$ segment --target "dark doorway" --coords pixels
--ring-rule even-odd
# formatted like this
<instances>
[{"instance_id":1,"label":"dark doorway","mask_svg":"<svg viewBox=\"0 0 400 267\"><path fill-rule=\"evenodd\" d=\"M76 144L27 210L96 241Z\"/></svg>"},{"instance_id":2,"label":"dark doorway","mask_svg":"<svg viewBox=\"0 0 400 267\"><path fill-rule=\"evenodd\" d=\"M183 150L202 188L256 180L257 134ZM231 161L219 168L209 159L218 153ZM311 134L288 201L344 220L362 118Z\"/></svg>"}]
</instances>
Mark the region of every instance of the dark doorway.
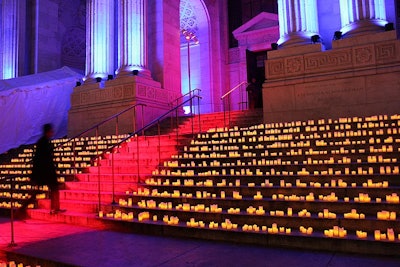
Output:
<instances>
[{"instance_id":1,"label":"dark doorway","mask_svg":"<svg viewBox=\"0 0 400 267\"><path fill-rule=\"evenodd\" d=\"M250 83L254 77L256 80L256 85L259 90L259 95L258 100L256 104L256 108L262 108L262 96L261 91L262 85L265 79L265 61L267 58L267 51L264 51L254 52L247 50L246 53L247 76L247 81Z\"/></svg>"}]
</instances>

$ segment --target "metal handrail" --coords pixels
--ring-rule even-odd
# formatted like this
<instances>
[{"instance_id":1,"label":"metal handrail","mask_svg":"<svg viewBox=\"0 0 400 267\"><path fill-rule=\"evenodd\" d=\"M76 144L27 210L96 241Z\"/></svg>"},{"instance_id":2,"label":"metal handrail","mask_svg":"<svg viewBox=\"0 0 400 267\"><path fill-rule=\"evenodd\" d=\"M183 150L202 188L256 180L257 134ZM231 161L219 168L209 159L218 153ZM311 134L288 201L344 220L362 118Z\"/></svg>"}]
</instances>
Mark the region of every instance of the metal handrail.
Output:
<instances>
[{"instance_id":1,"label":"metal handrail","mask_svg":"<svg viewBox=\"0 0 400 267\"><path fill-rule=\"evenodd\" d=\"M247 81L244 81L240 83L234 87L222 96L221 95L221 100L222 100L226 97L230 95L231 93L235 91L239 88L244 84L248 84Z\"/></svg>"},{"instance_id":2,"label":"metal handrail","mask_svg":"<svg viewBox=\"0 0 400 267\"><path fill-rule=\"evenodd\" d=\"M70 138L66 141L56 146L55 149L59 148L70 142L75 139L93 130L115 118L116 118L125 113L139 106L145 107L148 105L141 103L137 103L139 104L135 104L119 112L94 125L89 128Z\"/></svg>"},{"instance_id":3,"label":"metal handrail","mask_svg":"<svg viewBox=\"0 0 400 267\"><path fill-rule=\"evenodd\" d=\"M196 90L199 94L201 91L201 89L197 88L196 88L192 90L183 95L180 96L171 102L171 104L175 102L176 102L177 105L178 103L178 101L189 95L191 98L192 94L195 94Z\"/></svg>"},{"instance_id":4,"label":"metal handrail","mask_svg":"<svg viewBox=\"0 0 400 267\"><path fill-rule=\"evenodd\" d=\"M141 132L144 137L144 131L157 124L159 144L158 148L159 156L159 164L161 159L160 122L170 114L175 113L178 127L178 109L184 105L189 102L192 106L193 99L198 98L198 109L200 109L199 102L202 97L198 95L193 95L189 98L168 111L161 115L133 133L131 133L126 137L122 139L117 143L112 145L106 149L94 159L97 161L98 181L98 211L102 210L101 209L101 203L100 170L100 159L104 157L106 153L111 153L112 181L112 204L116 204L114 199L115 195L114 172L114 149L119 147L125 142L134 136L138 137ZM137 138L136 152L137 168L137 173L138 181L140 178L139 155L139 138ZM179 141L178 138L179 135L177 127L176 137L177 145ZM200 126L200 110L198 115L199 121L199 128ZM192 122L192 135L194 134L193 129L193 119Z\"/></svg>"},{"instance_id":5,"label":"metal handrail","mask_svg":"<svg viewBox=\"0 0 400 267\"><path fill-rule=\"evenodd\" d=\"M247 81L244 81L235 86L222 96L221 95L221 99L223 102L224 121L224 127L230 127L231 119L231 103L230 99L231 93L232 93L243 86L243 85L248 84ZM228 124L226 121L226 110L225 106L224 101L226 97L228 97L227 101L228 107ZM243 100L243 93L240 94L241 100L240 104L242 105L242 111L243 109L243 103L245 103Z\"/></svg>"},{"instance_id":6,"label":"metal handrail","mask_svg":"<svg viewBox=\"0 0 400 267\"><path fill-rule=\"evenodd\" d=\"M189 99L176 106L152 121L140 129L132 133L131 133L126 137L120 140L120 142L116 144L114 144L110 147L104 150L103 149L103 153L99 154L99 157L104 156L105 153L110 152L115 148L119 146L123 143L130 139L132 137L139 134L139 133L144 131L153 126L164 118L169 114L177 110L181 107L188 102L189 102L194 98L202 99L202 97L197 95L194 95Z\"/></svg>"},{"instance_id":7,"label":"metal handrail","mask_svg":"<svg viewBox=\"0 0 400 267\"><path fill-rule=\"evenodd\" d=\"M10 224L11 230L10 228L11 235L11 239L9 244L8 247L14 247L18 245L15 242L15 237L14 239L15 234L14 225L14 200L13 193L15 186L15 181L14 179L21 176L21 174L8 174L0 178L0 181L5 181L9 180L11 181L10 196L10 206L11 204L10 211Z\"/></svg>"}]
</instances>

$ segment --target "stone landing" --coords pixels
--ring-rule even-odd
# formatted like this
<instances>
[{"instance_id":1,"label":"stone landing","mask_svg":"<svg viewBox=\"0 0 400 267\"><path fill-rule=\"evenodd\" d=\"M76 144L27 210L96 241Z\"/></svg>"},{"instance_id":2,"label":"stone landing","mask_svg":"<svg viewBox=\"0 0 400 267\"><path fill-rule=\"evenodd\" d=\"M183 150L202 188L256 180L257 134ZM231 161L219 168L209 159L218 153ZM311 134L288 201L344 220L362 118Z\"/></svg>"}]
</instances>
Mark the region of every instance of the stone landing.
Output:
<instances>
[{"instance_id":1,"label":"stone landing","mask_svg":"<svg viewBox=\"0 0 400 267\"><path fill-rule=\"evenodd\" d=\"M390 31L333 41L333 50L323 51L321 44L313 44L274 51L269 52L266 64L266 75L267 79L263 85L264 122L273 122L327 118L333 118L357 116L369 116L375 114L394 114L400 112L398 101L400 97L400 42L396 37L396 31Z\"/></svg>"},{"instance_id":2,"label":"stone landing","mask_svg":"<svg viewBox=\"0 0 400 267\"><path fill-rule=\"evenodd\" d=\"M124 76L116 79L99 83L87 84L74 88L71 98L71 108L69 112L68 125L68 136L71 137L108 118L136 104L144 104L143 114L140 106L134 111L133 109L121 115L118 121L119 125L118 129L119 134L132 132L140 128L171 109L171 102L179 97L180 93L176 91L172 91L161 88L160 83L146 77L138 76ZM99 128L99 134L103 135L116 134L116 120L114 119ZM93 132L89 132L88 135L95 135L95 129Z\"/></svg>"}]
</instances>

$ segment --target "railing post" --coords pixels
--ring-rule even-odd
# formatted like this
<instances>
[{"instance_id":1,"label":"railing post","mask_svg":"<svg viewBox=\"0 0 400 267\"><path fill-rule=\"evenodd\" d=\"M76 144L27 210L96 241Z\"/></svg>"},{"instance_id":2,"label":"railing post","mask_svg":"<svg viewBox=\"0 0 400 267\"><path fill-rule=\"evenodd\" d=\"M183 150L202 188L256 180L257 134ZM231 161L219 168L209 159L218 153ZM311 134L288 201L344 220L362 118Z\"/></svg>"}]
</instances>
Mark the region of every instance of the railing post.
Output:
<instances>
[{"instance_id":1,"label":"railing post","mask_svg":"<svg viewBox=\"0 0 400 267\"><path fill-rule=\"evenodd\" d=\"M133 133L137 132L136 131L136 106L133 110Z\"/></svg>"},{"instance_id":2,"label":"railing post","mask_svg":"<svg viewBox=\"0 0 400 267\"><path fill-rule=\"evenodd\" d=\"M112 203L110 203L114 205L116 204L115 199L115 174L114 165L115 167L114 162L114 149L111 150L112 158L112 164L111 162L112 166Z\"/></svg>"},{"instance_id":3,"label":"railing post","mask_svg":"<svg viewBox=\"0 0 400 267\"><path fill-rule=\"evenodd\" d=\"M179 137L179 130L178 115L178 110L177 107L175 112L176 114L176 143L177 147L179 145L178 141Z\"/></svg>"},{"instance_id":4,"label":"railing post","mask_svg":"<svg viewBox=\"0 0 400 267\"><path fill-rule=\"evenodd\" d=\"M232 127L231 126L231 103L230 94L228 97L228 128Z\"/></svg>"},{"instance_id":5,"label":"railing post","mask_svg":"<svg viewBox=\"0 0 400 267\"><path fill-rule=\"evenodd\" d=\"M115 130L116 134L115 134L118 139L119 133L119 116L117 116L116 119L116 129Z\"/></svg>"},{"instance_id":6,"label":"railing post","mask_svg":"<svg viewBox=\"0 0 400 267\"><path fill-rule=\"evenodd\" d=\"M9 245L7 246L9 247L13 247L17 246L17 245L14 240L14 200L13 196L15 184L14 183L14 177L11 177L10 184L11 184L10 197L10 201L11 207L10 216L11 234L11 240Z\"/></svg>"},{"instance_id":7,"label":"railing post","mask_svg":"<svg viewBox=\"0 0 400 267\"><path fill-rule=\"evenodd\" d=\"M243 85L240 86L240 91L241 105L240 104L241 108L241 111L243 111L243 107L244 103L243 98L243 89L242 91Z\"/></svg>"},{"instance_id":8,"label":"railing post","mask_svg":"<svg viewBox=\"0 0 400 267\"><path fill-rule=\"evenodd\" d=\"M198 119L199 131L201 134L201 121L200 106L200 97L197 97L198 107Z\"/></svg>"},{"instance_id":9,"label":"railing post","mask_svg":"<svg viewBox=\"0 0 400 267\"><path fill-rule=\"evenodd\" d=\"M160 122L158 119L157 123L158 131L158 165L160 165L161 159L161 140L160 136L161 134L160 126Z\"/></svg>"},{"instance_id":10,"label":"railing post","mask_svg":"<svg viewBox=\"0 0 400 267\"><path fill-rule=\"evenodd\" d=\"M144 107L142 104L141 108L142 106L141 111L142 115L141 113L142 128L141 126L142 130L142 134L144 137Z\"/></svg>"},{"instance_id":11,"label":"railing post","mask_svg":"<svg viewBox=\"0 0 400 267\"><path fill-rule=\"evenodd\" d=\"M137 167L137 177L139 183L140 180L140 168L139 164L140 166L139 157L139 137L140 136L136 135L137 143L136 151Z\"/></svg>"},{"instance_id":12,"label":"railing post","mask_svg":"<svg viewBox=\"0 0 400 267\"><path fill-rule=\"evenodd\" d=\"M98 178L98 212L101 211L101 186L100 179L101 181L100 174L100 160L98 139L99 135L99 128L97 125L96 130L96 150L97 160Z\"/></svg>"},{"instance_id":13,"label":"railing post","mask_svg":"<svg viewBox=\"0 0 400 267\"><path fill-rule=\"evenodd\" d=\"M73 171L74 172L73 175L73 181L76 181L77 168L76 167L76 152L75 147L76 149L75 137L73 140L72 138L73 154L73 162L74 166Z\"/></svg>"},{"instance_id":14,"label":"railing post","mask_svg":"<svg viewBox=\"0 0 400 267\"><path fill-rule=\"evenodd\" d=\"M224 128L226 128L226 110L225 103L226 101L224 97L222 101L223 108L223 112L224 124Z\"/></svg>"},{"instance_id":15,"label":"railing post","mask_svg":"<svg viewBox=\"0 0 400 267\"><path fill-rule=\"evenodd\" d=\"M192 137L194 137L194 123L195 113L193 107L193 102L192 97L191 95L190 105L191 119L191 123Z\"/></svg>"}]
</instances>

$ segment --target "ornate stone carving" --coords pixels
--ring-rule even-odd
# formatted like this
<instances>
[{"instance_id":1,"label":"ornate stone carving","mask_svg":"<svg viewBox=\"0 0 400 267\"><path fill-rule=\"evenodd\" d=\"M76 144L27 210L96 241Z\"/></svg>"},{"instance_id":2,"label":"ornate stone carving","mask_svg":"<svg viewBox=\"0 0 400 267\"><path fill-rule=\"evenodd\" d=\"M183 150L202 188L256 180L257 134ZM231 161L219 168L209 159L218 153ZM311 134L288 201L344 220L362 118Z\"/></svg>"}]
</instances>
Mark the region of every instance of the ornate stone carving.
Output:
<instances>
[{"instance_id":1,"label":"ornate stone carving","mask_svg":"<svg viewBox=\"0 0 400 267\"><path fill-rule=\"evenodd\" d=\"M332 70L343 69L347 68L352 65L352 53L351 49L345 49L340 51L334 51L326 53L319 53L315 55L307 55L303 58L305 58L305 71L310 72L319 72L324 69L325 70L327 69Z\"/></svg>"},{"instance_id":2,"label":"ornate stone carving","mask_svg":"<svg viewBox=\"0 0 400 267\"><path fill-rule=\"evenodd\" d=\"M124 97L126 98L133 97L134 95L134 90L132 85L125 85L124 88Z\"/></svg>"},{"instance_id":3,"label":"ornate stone carving","mask_svg":"<svg viewBox=\"0 0 400 267\"><path fill-rule=\"evenodd\" d=\"M138 85L137 88L137 95L142 97L146 97L146 86L142 85Z\"/></svg>"},{"instance_id":4,"label":"ornate stone carving","mask_svg":"<svg viewBox=\"0 0 400 267\"><path fill-rule=\"evenodd\" d=\"M285 75L285 67L283 59L278 59L280 60L268 60L267 63L267 79L270 78L277 78L281 77Z\"/></svg>"},{"instance_id":5,"label":"ornate stone carving","mask_svg":"<svg viewBox=\"0 0 400 267\"><path fill-rule=\"evenodd\" d=\"M155 89L151 87L147 87L146 90L146 94L147 98L152 99L156 98L155 97Z\"/></svg>"},{"instance_id":6,"label":"ornate stone carving","mask_svg":"<svg viewBox=\"0 0 400 267\"><path fill-rule=\"evenodd\" d=\"M113 96L114 99L122 99L124 95L123 92L123 87L121 86L116 87L112 88L114 89Z\"/></svg>"},{"instance_id":7,"label":"ornate stone carving","mask_svg":"<svg viewBox=\"0 0 400 267\"><path fill-rule=\"evenodd\" d=\"M376 47L376 60L387 62L388 61L396 61L396 53L397 55L396 47L396 43L392 42L394 43L385 43L377 44Z\"/></svg>"},{"instance_id":8,"label":"ornate stone carving","mask_svg":"<svg viewBox=\"0 0 400 267\"><path fill-rule=\"evenodd\" d=\"M375 64L375 57L374 46L372 45L367 45L369 46L358 47L354 48L353 51L354 61L354 65L358 66L363 65Z\"/></svg>"},{"instance_id":9,"label":"ornate stone carving","mask_svg":"<svg viewBox=\"0 0 400 267\"><path fill-rule=\"evenodd\" d=\"M304 58L301 56L298 56L294 57L288 58L285 60L286 70L286 74L298 74L303 72L304 70Z\"/></svg>"}]
</instances>

